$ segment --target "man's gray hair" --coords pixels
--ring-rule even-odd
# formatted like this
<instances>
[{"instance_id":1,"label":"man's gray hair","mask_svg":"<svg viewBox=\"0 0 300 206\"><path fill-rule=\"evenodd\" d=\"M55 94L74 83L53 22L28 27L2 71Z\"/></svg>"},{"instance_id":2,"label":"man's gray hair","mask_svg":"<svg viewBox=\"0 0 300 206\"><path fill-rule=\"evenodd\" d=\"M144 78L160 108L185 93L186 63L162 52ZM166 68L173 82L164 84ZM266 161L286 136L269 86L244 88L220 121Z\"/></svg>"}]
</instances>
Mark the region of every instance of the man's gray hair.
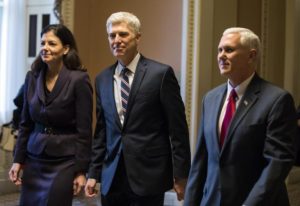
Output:
<instances>
[{"instance_id":1,"label":"man's gray hair","mask_svg":"<svg viewBox=\"0 0 300 206\"><path fill-rule=\"evenodd\" d=\"M127 12L118 12L111 14L107 20L106 24L107 32L108 32L109 27L114 24L122 23L126 23L132 30L135 34L139 34L140 33L141 25L140 21L134 14Z\"/></svg>"}]
</instances>

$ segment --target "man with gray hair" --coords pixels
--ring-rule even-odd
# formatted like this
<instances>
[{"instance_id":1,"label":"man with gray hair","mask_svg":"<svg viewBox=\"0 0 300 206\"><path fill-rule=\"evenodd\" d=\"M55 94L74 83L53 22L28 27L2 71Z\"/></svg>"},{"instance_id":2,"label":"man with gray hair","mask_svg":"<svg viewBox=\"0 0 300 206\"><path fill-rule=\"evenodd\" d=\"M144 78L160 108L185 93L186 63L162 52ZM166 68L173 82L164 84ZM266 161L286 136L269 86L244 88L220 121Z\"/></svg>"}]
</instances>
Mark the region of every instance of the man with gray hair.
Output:
<instances>
[{"instance_id":1,"label":"man with gray hair","mask_svg":"<svg viewBox=\"0 0 300 206\"><path fill-rule=\"evenodd\" d=\"M257 35L245 28L230 28L225 30L219 43L217 58L221 75L227 78L227 82L208 92L203 98L201 123L196 151L189 176L185 196L184 206L239 206L243 205L250 206L288 206L289 202L285 184L285 180L293 164L295 153L293 144L296 133L296 116L293 98L288 92L260 78L256 72L260 56L260 41Z\"/></svg>"},{"instance_id":2,"label":"man with gray hair","mask_svg":"<svg viewBox=\"0 0 300 206\"><path fill-rule=\"evenodd\" d=\"M95 195L95 185L98 180L101 184L101 200L103 206L162 206L164 201L164 192L173 188L176 192L179 200L183 199L186 182L190 167L190 152L188 130L183 102L180 95L180 89L172 68L169 66L144 57L138 50L138 46L141 37L140 22L136 16L127 12L116 12L109 17L106 24L110 49L117 62L107 68L96 77L95 86L97 101L97 121L93 144L92 161L90 167L88 179L85 189L87 196L91 197Z\"/></svg>"}]
</instances>

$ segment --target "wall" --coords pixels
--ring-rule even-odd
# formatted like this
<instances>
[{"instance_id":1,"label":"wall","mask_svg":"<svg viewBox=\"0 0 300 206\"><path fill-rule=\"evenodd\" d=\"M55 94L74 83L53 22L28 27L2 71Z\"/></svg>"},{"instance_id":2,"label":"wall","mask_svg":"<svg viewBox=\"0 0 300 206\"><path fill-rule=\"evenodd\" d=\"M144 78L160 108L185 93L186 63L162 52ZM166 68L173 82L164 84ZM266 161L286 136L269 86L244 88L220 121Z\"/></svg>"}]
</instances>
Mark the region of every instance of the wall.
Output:
<instances>
[{"instance_id":1,"label":"wall","mask_svg":"<svg viewBox=\"0 0 300 206\"><path fill-rule=\"evenodd\" d=\"M124 1L120 0L74 0L74 18L73 31L78 44L78 47L81 58L89 73L93 84L96 76L102 70L116 61L111 55L108 42L106 30L106 20L113 12L124 11L132 12L140 19L142 26L142 38L140 42L140 52L145 56L170 65L173 67L179 80L180 77L181 53L182 8L182 0L153 0L149 1L133 0L128 0ZM95 114L94 113L94 126L96 122ZM95 112L95 103L94 110Z\"/></svg>"},{"instance_id":2,"label":"wall","mask_svg":"<svg viewBox=\"0 0 300 206\"><path fill-rule=\"evenodd\" d=\"M212 65L213 71L211 86L214 87L225 81L225 78L220 75L217 62L217 48L221 37L224 30L229 27L245 27L250 29L260 36L261 36L261 0L250 0L252 1L244 0L229 0L225 1L219 0L214 0L214 40L213 44L214 57L212 61Z\"/></svg>"},{"instance_id":3,"label":"wall","mask_svg":"<svg viewBox=\"0 0 300 206\"><path fill-rule=\"evenodd\" d=\"M84 63L88 69L92 80L94 80L95 76L104 68L110 65L115 61L111 55L109 48L105 24L106 24L106 20L111 13L119 11L128 11L133 13L138 16L142 24L142 37L140 45L140 50L143 55L171 65L175 69L178 76L179 77L181 53L182 4L182 0L153 0L149 1L131 0L122 1L120 0L75 0L75 8L74 33L78 43L80 54Z\"/></svg>"}]
</instances>

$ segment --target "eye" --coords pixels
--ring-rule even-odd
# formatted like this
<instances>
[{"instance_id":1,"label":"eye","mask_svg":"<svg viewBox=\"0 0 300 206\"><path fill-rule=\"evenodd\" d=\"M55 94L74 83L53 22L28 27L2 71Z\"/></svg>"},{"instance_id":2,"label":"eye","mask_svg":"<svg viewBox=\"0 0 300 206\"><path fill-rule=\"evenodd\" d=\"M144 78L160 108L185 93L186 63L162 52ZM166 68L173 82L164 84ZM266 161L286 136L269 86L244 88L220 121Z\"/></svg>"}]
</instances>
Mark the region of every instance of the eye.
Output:
<instances>
[{"instance_id":1,"label":"eye","mask_svg":"<svg viewBox=\"0 0 300 206\"><path fill-rule=\"evenodd\" d=\"M119 35L121 37L125 37L129 35L129 33L127 32L120 32Z\"/></svg>"},{"instance_id":2,"label":"eye","mask_svg":"<svg viewBox=\"0 0 300 206\"><path fill-rule=\"evenodd\" d=\"M57 43L52 41L50 41L49 44L50 46L54 46L58 44Z\"/></svg>"},{"instance_id":3,"label":"eye","mask_svg":"<svg viewBox=\"0 0 300 206\"><path fill-rule=\"evenodd\" d=\"M226 47L228 48L225 48L225 51L228 53L230 53L234 51L234 49L230 47Z\"/></svg>"},{"instance_id":4,"label":"eye","mask_svg":"<svg viewBox=\"0 0 300 206\"><path fill-rule=\"evenodd\" d=\"M116 36L116 34L114 33L110 33L109 36L110 39L114 39Z\"/></svg>"}]
</instances>

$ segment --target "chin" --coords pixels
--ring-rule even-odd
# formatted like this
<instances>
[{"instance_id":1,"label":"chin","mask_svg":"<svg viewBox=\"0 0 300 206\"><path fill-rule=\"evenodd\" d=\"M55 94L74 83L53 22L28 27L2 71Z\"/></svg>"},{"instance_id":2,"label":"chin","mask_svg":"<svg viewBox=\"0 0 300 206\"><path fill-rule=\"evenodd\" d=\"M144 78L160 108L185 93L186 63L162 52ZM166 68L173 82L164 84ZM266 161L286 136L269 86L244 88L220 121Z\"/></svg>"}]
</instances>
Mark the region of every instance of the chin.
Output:
<instances>
[{"instance_id":1,"label":"chin","mask_svg":"<svg viewBox=\"0 0 300 206\"><path fill-rule=\"evenodd\" d=\"M43 62L47 64L51 63L51 60L43 59L42 60Z\"/></svg>"},{"instance_id":2,"label":"chin","mask_svg":"<svg viewBox=\"0 0 300 206\"><path fill-rule=\"evenodd\" d=\"M119 52L114 54L116 55L114 56L124 56L124 54Z\"/></svg>"},{"instance_id":3,"label":"chin","mask_svg":"<svg viewBox=\"0 0 300 206\"><path fill-rule=\"evenodd\" d=\"M220 73L223 74L229 73L231 70L230 68L226 67L219 67Z\"/></svg>"}]
</instances>

